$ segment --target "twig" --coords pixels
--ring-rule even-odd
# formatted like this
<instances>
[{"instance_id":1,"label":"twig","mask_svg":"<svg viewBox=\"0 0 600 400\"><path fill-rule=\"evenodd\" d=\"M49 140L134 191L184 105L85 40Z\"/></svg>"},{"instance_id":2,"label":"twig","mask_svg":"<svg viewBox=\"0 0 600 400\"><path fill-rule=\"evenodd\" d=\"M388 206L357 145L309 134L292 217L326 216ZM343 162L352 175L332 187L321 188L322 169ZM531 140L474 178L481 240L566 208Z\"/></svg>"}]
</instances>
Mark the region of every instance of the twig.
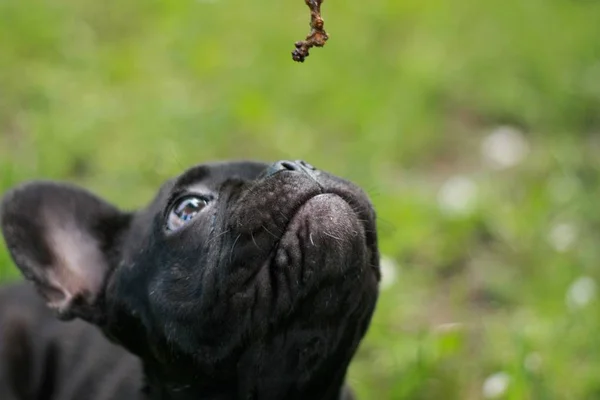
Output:
<instances>
[{"instance_id":1,"label":"twig","mask_svg":"<svg viewBox=\"0 0 600 400\"><path fill-rule=\"evenodd\" d=\"M299 62L304 62L305 58L309 56L309 50L313 47L323 47L329 38L328 34L324 29L324 21L321 15L321 5L324 0L305 0L305 2L311 11L311 24L310 22L311 31L304 41L299 41L294 44L296 48L292 53L293 60Z\"/></svg>"}]
</instances>

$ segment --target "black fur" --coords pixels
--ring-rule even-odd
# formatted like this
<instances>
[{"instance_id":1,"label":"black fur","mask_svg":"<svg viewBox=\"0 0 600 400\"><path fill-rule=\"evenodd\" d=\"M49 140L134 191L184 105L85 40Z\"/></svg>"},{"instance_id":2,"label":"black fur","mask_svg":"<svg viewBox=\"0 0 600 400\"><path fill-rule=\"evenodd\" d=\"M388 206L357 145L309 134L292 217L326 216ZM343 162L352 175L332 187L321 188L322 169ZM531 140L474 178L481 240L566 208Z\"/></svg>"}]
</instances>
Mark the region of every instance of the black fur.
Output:
<instances>
[{"instance_id":1,"label":"black fur","mask_svg":"<svg viewBox=\"0 0 600 400\"><path fill-rule=\"evenodd\" d=\"M6 193L0 212L2 230L9 252L26 279L33 282L41 296L37 296L23 283L0 290L0 399L12 400L149 399L155 400L296 399L334 400L352 398L344 383L347 367L369 325L378 294L379 262L374 211L366 195L355 185L300 162L280 162L270 165L253 162L229 162L196 166L164 184L151 204L137 212L123 212L79 187L53 182L31 182ZM180 230L165 229L172 208L182 196L195 195L206 200L206 206ZM48 309L53 310L64 323L54 318Z\"/></svg>"}]
</instances>

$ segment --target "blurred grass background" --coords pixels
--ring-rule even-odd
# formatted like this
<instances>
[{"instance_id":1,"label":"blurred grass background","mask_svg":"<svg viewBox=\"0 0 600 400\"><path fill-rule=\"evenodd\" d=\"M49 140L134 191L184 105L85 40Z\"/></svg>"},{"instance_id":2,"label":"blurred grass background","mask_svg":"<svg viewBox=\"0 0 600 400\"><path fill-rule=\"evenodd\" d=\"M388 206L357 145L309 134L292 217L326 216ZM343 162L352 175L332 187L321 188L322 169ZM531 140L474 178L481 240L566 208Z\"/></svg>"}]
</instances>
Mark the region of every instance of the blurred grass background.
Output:
<instances>
[{"instance_id":1,"label":"blurred grass background","mask_svg":"<svg viewBox=\"0 0 600 400\"><path fill-rule=\"evenodd\" d=\"M0 2L0 192L26 179L47 178L78 182L126 208L145 204L163 180L198 162L228 158L301 159L359 183L370 193L379 213L385 279L381 299L370 332L352 366L349 379L363 399L600 399L600 309L595 293L600 274L600 3L588 0L453 0L327 0L322 9L331 38L325 49L314 49L304 65L291 62L293 43L308 33L308 11L303 1L197 0L55 0L4 0ZM4 248L0 247L0 278L11 279L17 276Z\"/></svg>"}]
</instances>

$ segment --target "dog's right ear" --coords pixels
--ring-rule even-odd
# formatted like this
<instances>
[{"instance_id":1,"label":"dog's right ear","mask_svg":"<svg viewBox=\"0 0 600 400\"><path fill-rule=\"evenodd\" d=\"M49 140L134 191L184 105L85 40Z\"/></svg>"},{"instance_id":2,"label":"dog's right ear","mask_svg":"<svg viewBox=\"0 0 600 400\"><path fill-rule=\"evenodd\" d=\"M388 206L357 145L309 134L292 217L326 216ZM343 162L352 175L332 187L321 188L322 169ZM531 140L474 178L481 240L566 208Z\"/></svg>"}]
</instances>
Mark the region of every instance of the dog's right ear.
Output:
<instances>
[{"instance_id":1,"label":"dog's right ear","mask_svg":"<svg viewBox=\"0 0 600 400\"><path fill-rule=\"evenodd\" d=\"M131 214L124 213L96 196L80 188L64 184L49 182L32 182L16 188L6 194L0 207L0 225L9 251L15 263L27 279L33 282L48 304L63 319L82 318L96 323L102 314L101 305L106 279L115 266L119 251L118 245L131 220Z\"/></svg>"}]
</instances>

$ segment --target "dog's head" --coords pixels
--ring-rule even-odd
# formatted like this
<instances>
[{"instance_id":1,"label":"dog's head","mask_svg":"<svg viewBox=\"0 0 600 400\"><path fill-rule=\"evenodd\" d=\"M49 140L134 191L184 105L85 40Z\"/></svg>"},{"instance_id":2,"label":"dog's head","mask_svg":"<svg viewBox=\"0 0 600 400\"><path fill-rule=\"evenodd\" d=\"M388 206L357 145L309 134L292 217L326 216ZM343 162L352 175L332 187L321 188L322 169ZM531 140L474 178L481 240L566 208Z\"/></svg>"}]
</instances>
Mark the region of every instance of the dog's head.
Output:
<instances>
[{"instance_id":1,"label":"dog's head","mask_svg":"<svg viewBox=\"0 0 600 400\"><path fill-rule=\"evenodd\" d=\"M249 371L243 379L292 379L298 387L317 376L334 381L343 380L346 368L368 326L377 299L379 275L375 214L367 195L355 185L301 162L283 162L270 165L251 162L216 163L197 166L164 184L149 206L136 212L123 212L84 190L68 185L49 182L31 182L10 191L4 198L0 215L3 234L11 255L25 277L33 281L50 306L62 319L81 318L99 326L107 336L141 357L154 374L182 378L191 372L226 381L242 369Z\"/></svg>"}]
</instances>

